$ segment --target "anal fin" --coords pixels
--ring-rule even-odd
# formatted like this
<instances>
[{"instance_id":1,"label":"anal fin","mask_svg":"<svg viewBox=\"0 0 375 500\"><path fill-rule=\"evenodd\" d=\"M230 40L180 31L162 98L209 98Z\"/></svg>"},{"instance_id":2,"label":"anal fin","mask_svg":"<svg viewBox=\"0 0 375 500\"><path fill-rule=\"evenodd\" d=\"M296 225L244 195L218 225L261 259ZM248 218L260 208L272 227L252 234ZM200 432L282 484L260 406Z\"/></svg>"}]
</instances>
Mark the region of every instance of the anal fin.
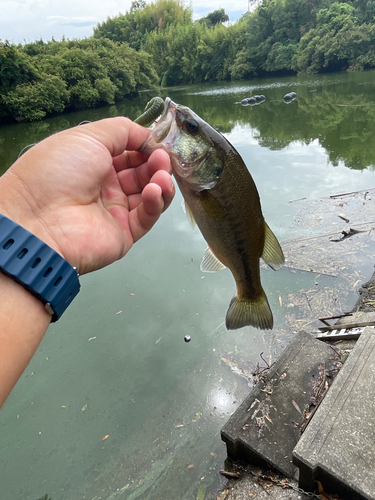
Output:
<instances>
[{"instance_id":1,"label":"anal fin","mask_svg":"<svg viewBox=\"0 0 375 500\"><path fill-rule=\"evenodd\" d=\"M213 253L209 247L207 247L202 261L200 266L200 270L203 272L216 272L225 269L226 267Z\"/></svg>"}]
</instances>

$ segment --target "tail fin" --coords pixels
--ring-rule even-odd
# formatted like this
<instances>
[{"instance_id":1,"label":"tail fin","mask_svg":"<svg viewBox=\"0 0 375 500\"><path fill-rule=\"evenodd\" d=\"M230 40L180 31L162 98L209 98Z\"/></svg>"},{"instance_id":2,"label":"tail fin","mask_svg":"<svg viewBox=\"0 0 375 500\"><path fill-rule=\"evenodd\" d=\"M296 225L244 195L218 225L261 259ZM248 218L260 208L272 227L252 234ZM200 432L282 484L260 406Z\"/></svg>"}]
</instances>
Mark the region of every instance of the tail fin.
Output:
<instances>
[{"instance_id":1,"label":"tail fin","mask_svg":"<svg viewBox=\"0 0 375 500\"><path fill-rule=\"evenodd\" d=\"M249 325L262 329L273 329L273 316L266 296L262 288L261 294L256 299L240 298L234 296L230 303L226 317L226 328L234 330Z\"/></svg>"}]
</instances>

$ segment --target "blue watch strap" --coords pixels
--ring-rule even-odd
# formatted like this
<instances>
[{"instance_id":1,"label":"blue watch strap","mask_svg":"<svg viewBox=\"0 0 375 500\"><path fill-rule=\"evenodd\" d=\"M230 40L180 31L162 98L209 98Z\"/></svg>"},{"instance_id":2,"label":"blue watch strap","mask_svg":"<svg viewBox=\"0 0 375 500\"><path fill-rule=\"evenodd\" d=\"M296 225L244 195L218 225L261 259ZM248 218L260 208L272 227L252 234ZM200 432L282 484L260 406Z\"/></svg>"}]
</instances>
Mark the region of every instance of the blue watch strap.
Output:
<instances>
[{"instance_id":1,"label":"blue watch strap","mask_svg":"<svg viewBox=\"0 0 375 500\"><path fill-rule=\"evenodd\" d=\"M41 240L24 228L8 218L0 214L0 270L21 285L36 297L43 302L47 310L52 316L52 322L57 321L80 290L80 285L77 271L54 250Z\"/></svg>"}]
</instances>

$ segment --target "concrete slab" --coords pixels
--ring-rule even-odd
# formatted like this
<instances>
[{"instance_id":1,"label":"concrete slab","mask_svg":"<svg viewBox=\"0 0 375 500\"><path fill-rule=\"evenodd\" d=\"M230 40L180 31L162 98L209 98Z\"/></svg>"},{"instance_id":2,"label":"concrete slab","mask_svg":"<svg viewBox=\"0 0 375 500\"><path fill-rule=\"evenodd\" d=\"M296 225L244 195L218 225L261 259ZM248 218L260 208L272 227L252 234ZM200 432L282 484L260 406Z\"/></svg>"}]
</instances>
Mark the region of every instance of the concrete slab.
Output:
<instances>
[{"instance_id":1,"label":"concrete slab","mask_svg":"<svg viewBox=\"0 0 375 500\"><path fill-rule=\"evenodd\" d=\"M218 496L216 500L305 500L322 499L319 495L314 496L306 495L299 489L298 484L294 479L288 478L276 483L266 479L262 479L262 475L258 476L252 472L247 468L241 471L241 479L232 479L228 481L227 487L222 494Z\"/></svg>"},{"instance_id":2,"label":"concrete slab","mask_svg":"<svg viewBox=\"0 0 375 500\"><path fill-rule=\"evenodd\" d=\"M293 461L300 469L299 486L306 491L313 491L315 486L314 481L319 480L327 492L338 493L345 498L352 500L375 499L375 334L373 328L367 327L360 337L321 405L316 412L293 452Z\"/></svg>"},{"instance_id":3,"label":"concrete slab","mask_svg":"<svg viewBox=\"0 0 375 500\"><path fill-rule=\"evenodd\" d=\"M268 372L266 377L256 385L254 389L230 418L221 431L221 438L226 443L228 456L234 461L244 461L253 465L265 468L274 468L286 476L293 477L296 471L292 461L292 452L298 440L300 422L305 409L309 408L316 384L322 373L335 370L335 351L329 346L305 332L299 332Z\"/></svg>"}]
</instances>

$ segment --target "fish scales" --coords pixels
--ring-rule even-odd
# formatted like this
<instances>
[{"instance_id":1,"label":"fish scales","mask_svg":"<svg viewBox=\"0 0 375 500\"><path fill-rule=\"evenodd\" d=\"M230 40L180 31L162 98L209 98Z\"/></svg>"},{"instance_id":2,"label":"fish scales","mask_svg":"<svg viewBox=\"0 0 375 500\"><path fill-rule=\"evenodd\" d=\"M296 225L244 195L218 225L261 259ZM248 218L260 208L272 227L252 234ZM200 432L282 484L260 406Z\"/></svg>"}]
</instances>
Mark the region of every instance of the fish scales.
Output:
<instances>
[{"instance_id":1,"label":"fish scales","mask_svg":"<svg viewBox=\"0 0 375 500\"><path fill-rule=\"evenodd\" d=\"M163 115L151 135L143 151L150 152L161 146L169 153L175 178L185 200L188 211L199 227L209 247L208 256L203 258L201 270L206 271L215 271L225 267L229 268L235 278L237 290L229 306L226 318L227 329L235 329L250 325L268 330L273 327L273 316L266 296L261 284L259 263L261 256L268 264L281 265L284 259L280 245L266 223L262 214L259 196L255 183L241 157L232 145L217 131L211 127L187 107L176 104L167 98Z\"/></svg>"},{"instance_id":2,"label":"fish scales","mask_svg":"<svg viewBox=\"0 0 375 500\"><path fill-rule=\"evenodd\" d=\"M264 245L264 220L262 215L258 193L254 196L255 184L240 156L232 151L233 161L226 164L215 187L210 190L211 196L217 200L225 213L225 219L208 217L205 205L201 203L200 199L206 192L193 190L177 178L178 185L206 241L216 257L227 267L231 270L237 284L237 295L255 298L261 294L262 290L260 281L259 258L261 257ZM236 196L228 192L228 186L235 186ZM255 212L259 212L258 217L250 217Z\"/></svg>"}]
</instances>

